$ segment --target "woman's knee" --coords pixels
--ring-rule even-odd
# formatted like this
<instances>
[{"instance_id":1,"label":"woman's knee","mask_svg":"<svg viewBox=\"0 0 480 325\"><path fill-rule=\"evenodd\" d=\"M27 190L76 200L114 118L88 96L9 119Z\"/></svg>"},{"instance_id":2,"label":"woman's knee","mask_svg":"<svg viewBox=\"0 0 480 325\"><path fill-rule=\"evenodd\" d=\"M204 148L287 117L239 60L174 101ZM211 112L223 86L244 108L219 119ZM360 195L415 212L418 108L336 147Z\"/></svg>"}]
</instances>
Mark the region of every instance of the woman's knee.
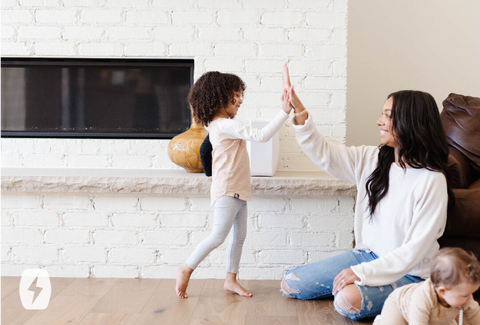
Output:
<instances>
[{"instance_id":1,"label":"woman's knee","mask_svg":"<svg viewBox=\"0 0 480 325\"><path fill-rule=\"evenodd\" d=\"M298 298L298 294L302 291L293 288L287 283L287 279L289 282L294 281L299 281L301 280L297 278L293 272L291 272L284 276L284 277L281 282L281 290L285 296L293 298Z\"/></svg>"},{"instance_id":2,"label":"woman's knee","mask_svg":"<svg viewBox=\"0 0 480 325\"><path fill-rule=\"evenodd\" d=\"M359 313L361 308L362 300L361 294L356 285L352 284L347 286L335 295L334 302L335 309L341 314L348 317L351 315L355 315Z\"/></svg>"}]
</instances>

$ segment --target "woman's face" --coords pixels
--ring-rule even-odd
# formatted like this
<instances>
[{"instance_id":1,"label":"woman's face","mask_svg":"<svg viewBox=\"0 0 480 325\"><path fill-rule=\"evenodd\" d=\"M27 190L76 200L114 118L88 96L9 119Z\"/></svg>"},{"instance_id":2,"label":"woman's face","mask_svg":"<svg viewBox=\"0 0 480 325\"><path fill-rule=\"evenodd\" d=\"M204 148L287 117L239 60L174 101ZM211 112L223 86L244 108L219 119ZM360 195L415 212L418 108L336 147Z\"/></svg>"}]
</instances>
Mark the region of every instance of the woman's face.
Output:
<instances>
[{"instance_id":1,"label":"woman's face","mask_svg":"<svg viewBox=\"0 0 480 325\"><path fill-rule=\"evenodd\" d=\"M396 147L396 139L393 135L392 130L392 122L391 115L393 103L393 97L390 97L385 103L383 108L382 115L377 122L377 124L380 128L381 143L388 146L392 147Z\"/></svg>"}]
</instances>

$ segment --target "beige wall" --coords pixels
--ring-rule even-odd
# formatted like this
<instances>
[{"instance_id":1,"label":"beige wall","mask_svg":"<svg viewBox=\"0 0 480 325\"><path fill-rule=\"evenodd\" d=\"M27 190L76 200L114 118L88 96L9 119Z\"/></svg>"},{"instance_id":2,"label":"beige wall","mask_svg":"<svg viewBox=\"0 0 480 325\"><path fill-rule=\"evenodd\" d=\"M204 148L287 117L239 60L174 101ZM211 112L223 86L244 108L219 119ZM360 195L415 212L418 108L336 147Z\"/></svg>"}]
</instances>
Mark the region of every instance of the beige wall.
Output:
<instances>
[{"instance_id":1,"label":"beige wall","mask_svg":"<svg viewBox=\"0 0 480 325\"><path fill-rule=\"evenodd\" d=\"M379 145L379 131L376 123L387 95L392 92L404 89L422 90L431 93L439 105L451 92L480 97L480 0L388 0L350 0L349 5L348 20L347 113L347 145Z\"/></svg>"}]
</instances>

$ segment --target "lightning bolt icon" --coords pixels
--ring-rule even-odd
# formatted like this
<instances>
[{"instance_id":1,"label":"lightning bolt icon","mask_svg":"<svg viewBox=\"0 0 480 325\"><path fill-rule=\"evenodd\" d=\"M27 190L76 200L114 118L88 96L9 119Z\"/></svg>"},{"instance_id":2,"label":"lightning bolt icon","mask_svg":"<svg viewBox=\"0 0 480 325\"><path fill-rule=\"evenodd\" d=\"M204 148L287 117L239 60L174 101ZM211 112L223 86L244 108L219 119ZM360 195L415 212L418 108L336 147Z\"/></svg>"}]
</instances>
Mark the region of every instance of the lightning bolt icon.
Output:
<instances>
[{"instance_id":1,"label":"lightning bolt icon","mask_svg":"<svg viewBox=\"0 0 480 325\"><path fill-rule=\"evenodd\" d=\"M42 287L37 286L37 284L38 276L32 283L28 289L28 291L32 291L34 292L33 301L32 299L32 304L34 303L36 299L43 289L43 287Z\"/></svg>"}]
</instances>

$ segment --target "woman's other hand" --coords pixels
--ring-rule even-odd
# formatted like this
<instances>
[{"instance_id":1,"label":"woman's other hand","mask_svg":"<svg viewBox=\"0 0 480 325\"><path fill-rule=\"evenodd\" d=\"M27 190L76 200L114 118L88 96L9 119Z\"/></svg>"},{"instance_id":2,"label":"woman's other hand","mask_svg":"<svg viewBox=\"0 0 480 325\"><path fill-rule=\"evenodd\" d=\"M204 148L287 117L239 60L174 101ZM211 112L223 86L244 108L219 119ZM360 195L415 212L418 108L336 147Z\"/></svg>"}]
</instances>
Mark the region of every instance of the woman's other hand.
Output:
<instances>
[{"instance_id":1,"label":"woman's other hand","mask_svg":"<svg viewBox=\"0 0 480 325\"><path fill-rule=\"evenodd\" d=\"M334 279L333 285L332 294L335 295L346 286L350 284L354 284L355 281L360 281L360 278L355 274L351 268L349 268L341 271Z\"/></svg>"}]
</instances>

